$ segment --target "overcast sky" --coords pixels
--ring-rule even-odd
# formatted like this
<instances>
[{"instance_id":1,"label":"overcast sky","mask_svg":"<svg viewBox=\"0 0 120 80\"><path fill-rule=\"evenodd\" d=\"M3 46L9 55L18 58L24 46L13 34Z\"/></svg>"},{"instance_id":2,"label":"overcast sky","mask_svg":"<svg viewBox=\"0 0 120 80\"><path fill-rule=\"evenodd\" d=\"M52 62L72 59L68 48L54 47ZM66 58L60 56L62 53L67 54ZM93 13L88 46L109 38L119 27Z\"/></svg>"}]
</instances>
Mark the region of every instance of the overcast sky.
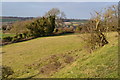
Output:
<instances>
[{"instance_id":1,"label":"overcast sky","mask_svg":"<svg viewBox=\"0 0 120 80\"><path fill-rule=\"evenodd\" d=\"M5 16L25 16L23 17L27 16L25 17L29 16L33 17L42 16L48 11L52 8L58 8L65 13L67 18L76 18L83 19L90 18L90 12L93 12L94 10L99 11L106 7L108 7L108 6L116 4L116 5L119 3L115 2L3 2L2 5L2 15Z\"/></svg>"}]
</instances>

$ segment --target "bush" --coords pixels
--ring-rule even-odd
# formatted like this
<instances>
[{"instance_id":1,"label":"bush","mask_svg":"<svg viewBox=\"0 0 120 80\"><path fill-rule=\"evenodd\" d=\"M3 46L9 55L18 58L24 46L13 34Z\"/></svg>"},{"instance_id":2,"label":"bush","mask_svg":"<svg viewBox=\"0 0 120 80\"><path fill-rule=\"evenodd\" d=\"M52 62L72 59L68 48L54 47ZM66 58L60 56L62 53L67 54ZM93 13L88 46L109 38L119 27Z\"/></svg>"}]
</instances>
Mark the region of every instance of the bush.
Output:
<instances>
[{"instance_id":1,"label":"bush","mask_svg":"<svg viewBox=\"0 0 120 80\"><path fill-rule=\"evenodd\" d=\"M2 25L2 30L6 30L7 29L7 25Z\"/></svg>"},{"instance_id":2,"label":"bush","mask_svg":"<svg viewBox=\"0 0 120 80\"><path fill-rule=\"evenodd\" d=\"M2 78L5 79L7 78L15 72L9 67L7 66L2 66Z\"/></svg>"},{"instance_id":3,"label":"bush","mask_svg":"<svg viewBox=\"0 0 120 80\"><path fill-rule=\"evenodd\" d=\"M81 32L82 28L83 27L78 26L77 28L76 26L75 32Z\"/></svg>"},{"instance_id":4,"label":"bush","mask_svg":"<svg viewBox=\"0 0 120 80\"><path fill-rule=\"evenodd\" d=\"M55 26L55 16L51 16L47 17L43 17L39 19L36 20L27 26L27 29L30 31L31 35L35 36L33 37L38 37L47 35L51 35L53 33Z\"/></svg>"},{"instance_id":5,"label":"bush","mask_svg":"<svg viewBox=\"0 0 120 80\"><path fill-rule=\"evenodd\" d=\"M86 37L85 42L86 42L85 46L86 48L90 53L96 49L105 45L109 43L108 42L106 39L105 34L104 34L100 32L101 33L97 32L93 32L95 33L90 33L86 35Z\"/></svg>"},{"instance_id":6,"label":"bush","mask_svg":"<svg viewBox=\"0 0 120 80\"><path fill-rule=\"evenodd\" d=\"M27 38L27 32L24 32L23 34L24 38Z\"/></svg>"},{"instance_id":7,"label":"bush","mask_svg":"<svg viewBox=\"0 0 120 80\"><path fill-rule=\"evenodd\" d=\"M23 35L21 34L19 34L19 38L22 39L23 37Z\"/></svg>"},{"instance_id":8,"label":"bush","mask_svg":"<svg viewBox=\"0 0 120 80\"><path fill-rule=\"evenodd\" d=\"M54 33L59 34L60 34L73 33L74 32L74 28L72 27L59 27L61 28L56 28L58 29L54 31Z\"/></svg>"},{"instance_id":9,"label":"bush","mask_svg":"<svg viewBox=\"0 0 120 80\"><path fill-rule=\"evenodd\" d=\"M13 38L13 37L8 36L8 37L3 38L3 42L11 42Z\"/></svg>"},{"instance_id":10,"label":"bush","mask_svg":"<svg viewBox=\"0 0 120 80\"><path fill-rule=\"evenodd\" d=\"M56 27L54 30L54 33L57 33L58 31L58 29Z\"/></svg>"},{"instance_id":11,"label":"bush","mask_svg":"<svg viewBox=\"0 0 120 80\"><path fill-rule=\"evenodd\" d=\"M18 35L17 35L13 37L12 42L17 42L22 39L18 37L20 36Z\"/></svg>"}]
</instances>

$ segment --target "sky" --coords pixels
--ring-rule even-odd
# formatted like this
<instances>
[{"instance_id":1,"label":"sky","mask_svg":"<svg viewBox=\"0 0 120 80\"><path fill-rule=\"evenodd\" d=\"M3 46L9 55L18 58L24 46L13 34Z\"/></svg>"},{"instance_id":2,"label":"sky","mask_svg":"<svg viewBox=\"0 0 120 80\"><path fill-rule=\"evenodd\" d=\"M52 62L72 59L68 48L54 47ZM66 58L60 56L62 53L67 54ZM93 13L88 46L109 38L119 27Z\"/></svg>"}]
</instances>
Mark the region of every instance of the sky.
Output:
<instances>
[{"instance_id":1,"label":"sky","mask_svg":"<svg viewBox=\"0 0 120 80\"><path fill-rule=\"evenodd\" d=\"M119 2L119 0L0 0L3 2Z\"/></svg>"},{"instance_id":2,"label":"sky","mask_svg":"<svg viewBox=\"0 0 120 80\"><path fill-rule=\"evenodd\" d=\"M117 2L2 2L2 16L12 16L27 17L35 17L42 16L48 11L53 8L57 8L59 9L65 13L67 18L82 19L86 19L90 18L91 15L89 14L92 13L95 9L95 11L99 11L106 7L113 5L118 4Z\"/></svg>"}]
</instances>

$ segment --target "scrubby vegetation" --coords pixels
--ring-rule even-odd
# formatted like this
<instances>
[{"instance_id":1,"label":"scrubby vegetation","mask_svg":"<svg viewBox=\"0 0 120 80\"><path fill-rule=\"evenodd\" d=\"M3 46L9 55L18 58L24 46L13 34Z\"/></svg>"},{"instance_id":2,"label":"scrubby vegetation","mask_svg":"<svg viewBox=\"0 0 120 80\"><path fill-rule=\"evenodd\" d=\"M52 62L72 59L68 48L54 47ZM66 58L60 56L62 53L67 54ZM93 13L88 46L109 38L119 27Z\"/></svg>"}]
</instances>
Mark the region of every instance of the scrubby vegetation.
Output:
<instances>
[{"instance_id":1,"label":"scrubby vegetation","mask_svg":"<svg viewBox=\"0 0 120 80\"><path fill-rule=\"evenodd\" d=\"M45 36L54 35L55 35L57 31L59 33L63 33L64 32L60 32L60 30L56 31L55 30L55 29L57 30L56 27L57 26L59 25L60 28L60 24L62 27L63 25L63 20L62 20L65 16L63 12L60 12L60 10L56 8L54 8L52 9L46 13L44 17L42 17L30 20L25 21L15 22L14 24L10 25L10 27L8 30L7 26L5 26L3 25L2 29L6 31L9 30L9 32L16 34L17 35L12 37L8 36L3 39L3 43L6 42L12 42L10 43L15 42L17 42L25 40L29 40L29 38L33 38ZM62 31L66 32L65 31L67 30L63 30L62 28ZM61 16L58 15L61 14ZM53 34L54 32L55 34Z\"/></svg>"},{"instance_id":2,"label":"scrubby vegetation","mask_svg":"<svg viewBox=\"0 0 120 80\"><path fill-rule=\"evenodd\" d=\"M89 33L90 34L85 36L88 38L83 38L86 42L87 49L91 52L100 47L102 47L107 44L109 43L106 37L107 32L116 31L117 31L118 25L118 13L117 15L118 11L117 6L114 5L112 6L104 9L106 10L103 12L96 12L96 10L94 14L92 14L92 17L86 25L86 27L85 27L86 29L83 29ZM80 30L82 29L77 28Z\"/></svg>"},{"instance_id":3,"label":"scrubby vegetation","mask_svg":"<svg viewBox=\"0 0 120 80\"><path fill-rule=\"evenodd\" d=\"M55 26L55 16L48 16L50 17L45 17L38 19L27 26L27 29L30 30L30 34L35 37L38 37L47 35L51 35L53 33Z\"/></svg>"},{"instance_id":4,"label":"scrubby vegetation","mask_svg":"<svg viewBox=\"0 0 120 80\"><path fill-rule=\"evenodd\" d=\"M10 67L6 66L2 66L2 79L8 79L8 77L14 73L12 69Z\"/></svg>"}]
</instances>

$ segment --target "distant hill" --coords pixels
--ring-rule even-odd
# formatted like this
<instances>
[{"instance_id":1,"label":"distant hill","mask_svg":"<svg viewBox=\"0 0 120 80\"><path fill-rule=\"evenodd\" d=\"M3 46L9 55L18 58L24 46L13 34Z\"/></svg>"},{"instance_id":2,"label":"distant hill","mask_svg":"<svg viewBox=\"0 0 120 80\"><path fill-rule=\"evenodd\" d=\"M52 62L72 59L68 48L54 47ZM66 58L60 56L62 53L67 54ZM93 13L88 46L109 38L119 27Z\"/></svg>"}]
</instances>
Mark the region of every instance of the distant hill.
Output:
<instances>
[{"instance_id":1,"label":"distant hill","mask_svg":"<svg viewBox=\"0 0 120 80\"><path fill-rule=\"evenodd\" d=\"M87 19L64 19L64 22L78 22L85 23L89 20Z\"/></svg>"},{"instance_id":2,"label":"distant hill","mask_svg":"<svg viewBox=\"0 0 120 80\"><path fill-rule=\"evenodd\" d=\"M9 16L11 17L2 16L4 17L0 17L0 22L12 22L25 20L32 19L36 17L15 17ZM64 19L64 22L87 22L89 20L85 19Z\"/></svg>"},{"instance_id":3,"label":"distant hill","mask_svg":"<svg viewBox=\"0 0 120 80\"><path fill-rule=\"evenodd\" d=\"M37 17L20 17L8 16L9 17L5 16L1 16L3 17L0 17L0 23L2 23L2 25L6 25L11 24L17 21L21 21L30 20L34 18L39 18ZM67 23L72 22L76 23L75 24L75 25L80 23L84 23L83 24L89 21L87 20L89 19L64 19L63 21ZM1 26L0 25L0 27L1 27Z\"/></svg>"},{"instance_id":4,"label":"distant hill","mask_svg":"<svg viewBox=\"0 0 120 80\"><path fill-rule=\"evenodd\" d=\"M4 16L2 17L0 17L0 22L2 22L2 24L6 24L15 22L16 21L20 21L32 19L35 17L10 17L12 16L8 17Z\"/></svg>"}]
</instances>

